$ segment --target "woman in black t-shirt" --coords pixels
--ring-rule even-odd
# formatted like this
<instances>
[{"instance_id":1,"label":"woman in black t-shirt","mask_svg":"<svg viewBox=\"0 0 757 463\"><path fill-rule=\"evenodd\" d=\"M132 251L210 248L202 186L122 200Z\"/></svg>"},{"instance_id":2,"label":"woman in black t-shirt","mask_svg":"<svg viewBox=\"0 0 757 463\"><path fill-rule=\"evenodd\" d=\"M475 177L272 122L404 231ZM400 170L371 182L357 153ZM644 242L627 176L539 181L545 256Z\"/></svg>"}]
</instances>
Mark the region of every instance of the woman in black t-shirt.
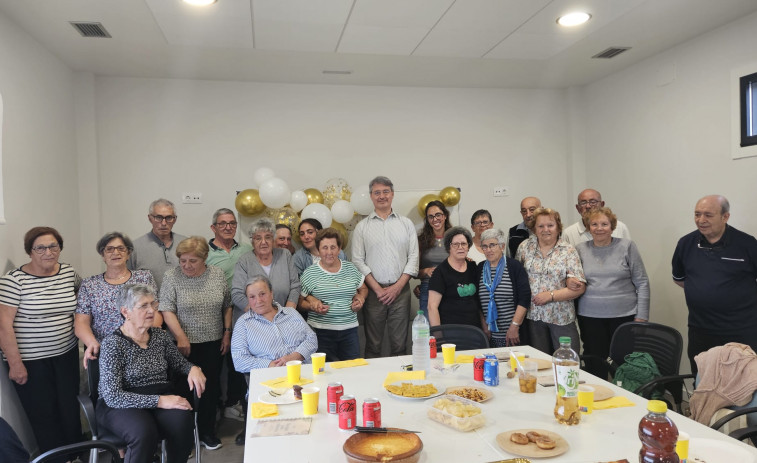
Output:
<instances>
[{"instance_id":1,"label":"woman in black t-shirt","mask_svg":"<svg viewBox=\"0 0 757 463\"><path fill-rule=\"evenodd\" d=\"M432 274L429 286L428 316L431 326L446 324L468 324L485 330L486 326L478 299L478 276L475 263L467 260L468 249L472 243L472 238L469 232L463 227L453 227L444 234L444 244L449 256L446 260L441 263Z\"/></svg>"}]
</instances>

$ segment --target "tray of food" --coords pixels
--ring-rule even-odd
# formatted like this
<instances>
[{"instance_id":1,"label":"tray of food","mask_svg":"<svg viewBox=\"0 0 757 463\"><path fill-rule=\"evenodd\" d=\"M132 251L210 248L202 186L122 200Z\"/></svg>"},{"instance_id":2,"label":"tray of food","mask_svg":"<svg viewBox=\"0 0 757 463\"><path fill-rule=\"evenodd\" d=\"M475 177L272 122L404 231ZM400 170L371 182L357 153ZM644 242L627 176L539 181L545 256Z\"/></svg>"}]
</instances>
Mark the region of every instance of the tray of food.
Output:
<instances>
[{"instance_id":1,"label":"tray of food","mask_svg":"<svg viewBox=\"0 0 757 463\"><path fill-rule=\"evenodd\" d=\"M473 386L456 386L446 388L446 394L451 395L455 395L479 403L487 401L494 397L494 395L490 390Z\"/></svg>"},{"instance_id":2,"label":"tray of food","mask_svg":"<svg viewBox=\"0 0 757 463\"><path fill-rule=\"evenodd\" d=\"M552 457L560 455L568 451L569 447L567 441L558 434L553 432L541 429L519 429L501 433L496 436L496 440L499 446L504 450L512 454L520 456L537 458Z\"/></svg>"},{"instance_id":3,"label":"tray of food","mask_svg":"<svg viewBox=\"0 0 757 463\"><path fill-rule=\"evenodd\" d=\"M386 387L387 393L394 398L413 400L423 400L438 396L444 393L444 389L427 380L409 380L393 383Z\"/></svg>"},{"instance_id":4,"label":"tray of food","mask_svg":"<svg viewBox=\"0 0 757 463\"><path fill-rule=\"evenodd\" d=\"M456 395L444 395L434 401L432 405L427 412L427 416L431 419L454 429L461 431L471 431L481 427L486 423L486 419L477 403Z\"/></svg>"}]
</instances>

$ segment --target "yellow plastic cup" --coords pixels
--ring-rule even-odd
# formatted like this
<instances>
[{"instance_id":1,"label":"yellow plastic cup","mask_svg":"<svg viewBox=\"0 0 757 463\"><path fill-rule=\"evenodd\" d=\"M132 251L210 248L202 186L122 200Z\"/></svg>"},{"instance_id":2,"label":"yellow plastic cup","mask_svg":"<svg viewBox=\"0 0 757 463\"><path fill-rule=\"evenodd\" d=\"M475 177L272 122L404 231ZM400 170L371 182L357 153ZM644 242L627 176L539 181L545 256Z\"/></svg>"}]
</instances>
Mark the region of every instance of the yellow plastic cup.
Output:
<instances>
[{"instance_id":1,"label":"yellow plastic cup","mask_svg":"<svg viewBox=\"0 0 757 463\"><path fill-rule=\"evenodd\" d=\"M676 452L679 457L680 463L686 463L688 459L689 449L689 444L690 436L686 432L680 431L676 445Z\"/></svg>"},{"instance_id":2,"label":"yellow plastic cup","mask_svg":"<svg viewBox=\"0 0 757 463\"><path fill-rule=\"evenodd\" d=\"M518 362L519 360L522 365L524 361L526 357L525 358L525 353L513 351L510 356L510 359L509 357L511 371L515 371L517 367L516 356L517 358Z\"/></svg>"},{"instance_id":3,"label":"yellow plastic cup","mask_svg":"<svg viewBox=\"0 0 757 463\"><path fill-rule=\"evenodd\" d=\"M455 353L456 345L449 343L442 345L442 350L443 354L444 364L455 364Z\"/></svg>"},{"instance_id":4,"label":"yellow plastic cup","mask_svg":"<svg viewBox=\"0 0 757 463\"><path fill-rule=\"evenodd\" d=\"M325 366L326 354L324 353L313 353L311 355L312 367L313 375L323 374L325 370Z\"/></svg>"},{"instance_id":5,"label":"yellow plastic cup","mask_svg":"<svg viewBox=\"0 0 757 463\"><path fill-rule=\"evenodd\" d=\"M310 415L314 415L318 413L319 393L320 389L317 387L304 387L301 392L302 392L303 414L307 416Z\"/></svg>"},{"instance_id":6,"label":"yellow plastic cup","mask_svg":"<svg viewBox=\"0 0 757 463\"><path fill-rule=\"evenodd\" d=\"M287 380L289 384L293 385L299 383L300 379L301 367L302 362L298 360L294 360L286 362L287 374Z\"/></svg>"},{"instance_id":7,"label":"yellow plastic cup","mask_svg":"<svg viewBox=\"0 0 757 463\"><path fill-rule=\"evenodd\" d=\"M593 412L594 404L594 394L595 390L593 387L585 385L580 385L578 389L578 402L581 413L586 414L590 414Z\"/></svg>"}]
</instances>

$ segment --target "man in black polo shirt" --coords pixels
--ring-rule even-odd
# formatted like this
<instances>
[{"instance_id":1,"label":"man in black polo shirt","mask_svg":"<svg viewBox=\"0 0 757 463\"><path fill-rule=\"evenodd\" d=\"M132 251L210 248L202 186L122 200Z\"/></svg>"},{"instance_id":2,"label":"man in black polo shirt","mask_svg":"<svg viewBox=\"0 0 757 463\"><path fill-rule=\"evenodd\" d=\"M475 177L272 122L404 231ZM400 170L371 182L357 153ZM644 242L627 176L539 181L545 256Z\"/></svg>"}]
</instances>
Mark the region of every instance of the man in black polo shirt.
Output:
<instances>
[{"instance_id":1,"label":"man in black polo shirt","mask_svg":"<svg viewBox=\"0 0 757 463\"><path fill-rule=\"evenodd\" d=\"M695 208L695 220L698 230L686 235L679 240L672 261L673 279L684 291L689 310L688 327L688 354L693 372L697 372L694 356L713 347L735 342L747 344L757 350L757 239L728 225L730 205L726 198L717 194L699 199Z\"/></svg>"},{"instance_id":2,"label":"man in black polo shirt","mask_svg":"<svg viewBox=\"0 0 757 463\"><path fill-rule=\"evenodd\" d=\"M540 199L536 197L525 197L520 204L520 213L524 221L510 228L508 234L508 244L506 252L507 257L512 258L516 255L518 246L530 236L529 223L533 216L534 211L538 208L542 207Z\"/></svg>"}]
</instances>

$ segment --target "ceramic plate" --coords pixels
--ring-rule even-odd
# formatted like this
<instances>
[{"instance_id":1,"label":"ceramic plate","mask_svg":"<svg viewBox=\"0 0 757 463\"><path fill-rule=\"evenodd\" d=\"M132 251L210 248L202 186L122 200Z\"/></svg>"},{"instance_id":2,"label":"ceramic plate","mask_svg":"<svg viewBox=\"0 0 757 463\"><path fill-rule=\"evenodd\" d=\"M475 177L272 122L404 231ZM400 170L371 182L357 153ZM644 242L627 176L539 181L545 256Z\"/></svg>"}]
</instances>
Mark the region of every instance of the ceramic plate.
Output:
<instances>
[{"instance_id":1,"label":"ceramic plate","mask_svg":"<svg viewBox=\"0 0 757 463\"><path fill-rule=\"evenodd\" d=\"M403 381L399 381L391 384L391 385L395 386L400 386L404 383L410 383L414 385L419 385L432 384L436 388L437 392L427 396L421 397L407 397L391 393L392 392L386 391L389 396L399 399L410 400L424 400L444 394L445 394L446 388L439 386L439 385L427 380L407 380Z\"/></svg>"},{"instance_id":2,"label":"ceramic plate","mask_svg":"<svg viewBox=\"0 0 757 463\"><path fill-rule=\"evenodd\" d=\"M465 398L471 400L475 402L485 402L493 398L494 394L490 391L486 389L478 387L472 386L456 386L454 387L448 387L446 390L446 394L451 394ZM469 394L465 394L466 389L474 393L479 394L483 397L479 400L476 400L470 397ZM461 392L463 394L458 394L457 392Z\"/></svg>"},{"instance_id":3,"label":"ceramic plate","mask_svg":"<svg viewBox=\"0 0 757 463\"><path fill-rule=\"evenodd\" d=\"M269 391L265 392L258 397L258 400L263 403L281 405L290 404L295 403L300 401L294 398L294 392L292 388L285 389L272 389ZM273 395L275 394L281 394L279 395Z\"/></svg>"}]
</instances>

